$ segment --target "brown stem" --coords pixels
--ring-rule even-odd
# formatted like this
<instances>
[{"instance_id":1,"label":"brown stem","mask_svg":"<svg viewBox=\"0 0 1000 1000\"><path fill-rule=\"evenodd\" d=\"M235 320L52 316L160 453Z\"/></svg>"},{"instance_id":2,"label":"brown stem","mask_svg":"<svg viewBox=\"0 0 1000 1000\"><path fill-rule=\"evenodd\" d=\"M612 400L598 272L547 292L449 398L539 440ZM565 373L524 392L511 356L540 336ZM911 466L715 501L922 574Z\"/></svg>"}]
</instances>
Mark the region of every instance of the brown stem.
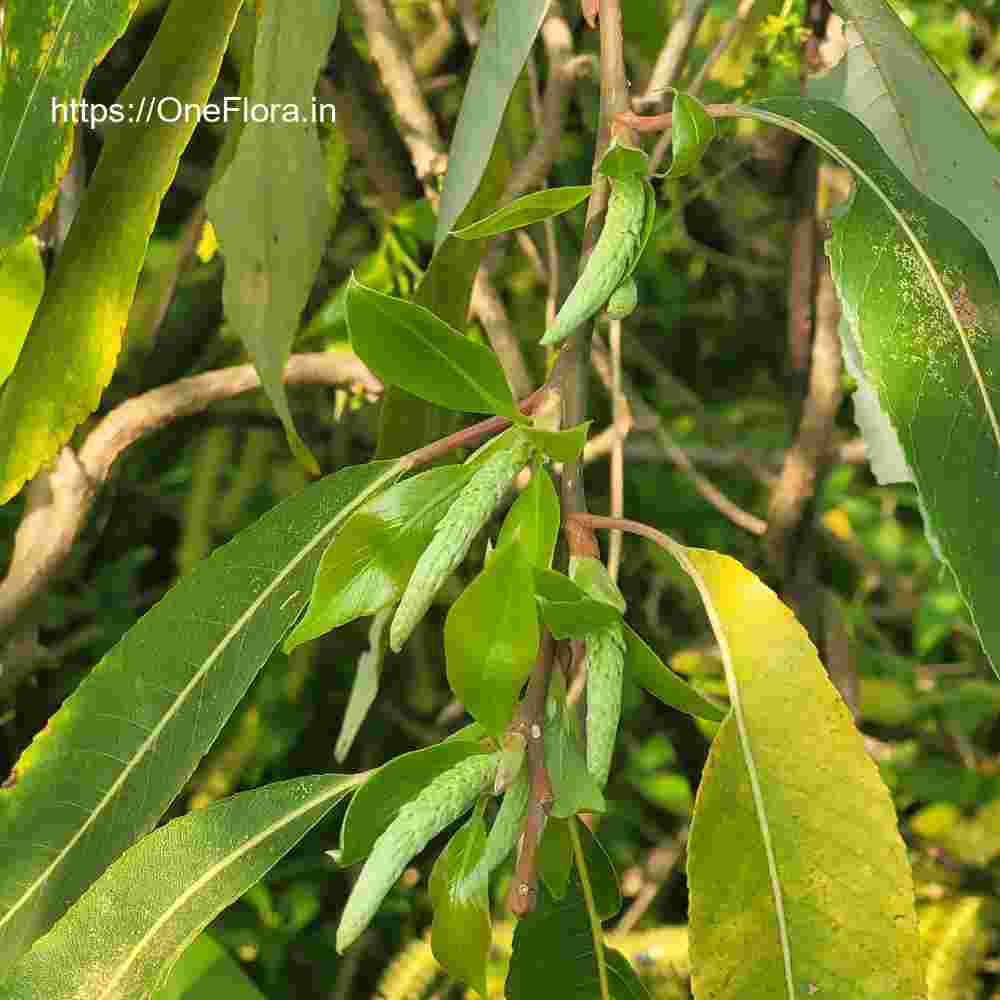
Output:
<instances>
[{"instance_id":1,"label":"brown stem","mask_svg":"<svg viewBox=\"0 0 1000 1000\"><path fill-rule=\"evenodd\" d=\"M633 102L638 111L654 106L661 101L669 90L675 86L683 69L692 44L709 6L709 0L687 0L683 9L673 23L666 40L658 56L644 94Z\"/></svg>"},{"instance_id":2,"label":"brown stem","mask_svg":"<svg viewBox=\"0 0 1000 1000\"><path fill-rule=\"evenodd\" d=\"M513 879L508 893L507 906L518 918L532 911L537 901L538 863L538 850L555 797L544 759L544 740L545 706L554 664L555 644L550 632L544 630L537 658L523 701L509 730L522 736L526 740L530 787L528 804L518 850Z\"/></svg>"}]
</instances>

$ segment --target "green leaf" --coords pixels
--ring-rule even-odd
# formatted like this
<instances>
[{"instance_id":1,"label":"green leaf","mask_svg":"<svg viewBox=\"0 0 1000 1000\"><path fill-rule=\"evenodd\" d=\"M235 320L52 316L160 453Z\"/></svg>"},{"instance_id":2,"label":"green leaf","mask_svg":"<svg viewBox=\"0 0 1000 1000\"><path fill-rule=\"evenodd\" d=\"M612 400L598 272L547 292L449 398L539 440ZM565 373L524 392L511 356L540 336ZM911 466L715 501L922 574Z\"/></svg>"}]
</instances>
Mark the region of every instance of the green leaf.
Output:
<instances>
[{"instance_id":1,"label":"green leaf","mask_svg":"<svg viewBox=\"0 0 1000 1000\"><path fill-rule=\"evenodd\" d=\"M534 911L518 921L513 943L513 950L505 990L506 1000L550 1000L554 997L565 997L574 1000L600 1000L597 965L590 923L578 877L574 871L567 893L561 900L554 900L543 885L539 887L539 904ZM616 950L605 948L609 988L611 1000L649 1000L649 995L625 957Z\"/></svg>"},{"instance_id":2,"label":"green leaf","mask_svg":"<svg viewBox=\"0 0 1000 1000\"><path fill-rule=\"evenodd\" d=\"M53 101L65 106L81 98L85 81L116 39L124 34L137 0L103 0L90 6L70 0L8 0L4 8L3 43L4 70L0 85L0 256L44 220L53 205L59 182L69 164L73 137L71 113L53 115Z\"/></svg>"},{"instance_id":3,"label":"green leaf","mask_svg":"<svg viewBox=\"0 0 1000 1000\"><path fill-rule=\"evenodd\" d=\"M323 775L290 780L237 795L174 820L133 846L102 875L48 934L17 964L0 988L9 1000L69 1000L85 995L92 1000L125 1000L146 995L159 984L188 944L219 912L243 895L359 782L361 776Z\"/></svg>"},{"instance_id":4,"label":"green leaf","mask_svg":"<svg viewBox=\"0 0 1000 1000\"><path fill-rule=\"evenodd\" d=\"M592 191L592 185L580 185L544 189L518 198L484 218L454 231L451 235L462 240L481 239L531 225L537 222L563 214L583 202Z\"/></svg>"},{"instance_id":5,"label":"green leaf","mask_svg":"<svg viewBox=\"0 0 1000 1000\"><path fill-rule=\"evenodd\" d=\"M592 556L570 556L569 565L569 574L571 581L579 587L587 596L610 605L623 614L626 609L626 601L614 580L601 560Z\"/></svg>"},{"instance_id":6,"label":"green leaf","mask_svg":"<svg viewBox=\"0 0 1000 1000\"><path fill-rule=\"evenodd\" d=\"M993 613L996 567L1000 562L1000 536L982 529L984 512L1000 504L1000 481L992 474L1000 458L1000 424L996 372L1000 370L1000 284L988 255L964 224L914 189L857 120L831 103L800 99L775 99L739 109L747 115L797 131L839 160L857 176L857 186L846 211L836 219L829 251L838 292L860 349L864 370L900 440L920 494L928 535L952 570L995 671L1000 677L1000 618Z\"/></svg>"},{"instance_id":7,"label":"green leaf","mask_svg":"<svg viewBox=\"0 0 1000 1000\"><path fill-rule=\"evenodd\" d=\"M6 967L43 933L109 864L156 823L192 773L259 670L303 608L308 587L324 544L355 508L396 473L396 463L377 463L341 470L280 505L185 576L122 639L76 688L16 763L17 783L0 794L0 840L7 845L7 863L0 871L0 970Z\"/></svg>"},{"instance_id":8,"label":"green leaf","mask_svg":"<svg viewBox=\"0 0 1000 1000\"><path fill-rule=\"evenodd\" d=\"M486 830L480 813L477 809L471 818L452 838L434 865L429 882L429 892L434 912L431 936L432 951L436 959L449 975L472 987L486 999L486 966L492 940L488 884L485 879L466 880L483 854L486 841Z\"/></svg>"},{"instance_id":9,"label":"green leaf","mask_svg":"<svg viewBox=\"0 0 1000 1000\"><path fill-rule=\"evenodd\" d=\"M442 192L435 241L435 251L440 249L479 186L501 127L508 102L521 73L549 6L548 0L510 0L502 5L495 5L483 30L465 89L449 152L448 167Z\"/></svg>"},{"instance_id":10,"label":"green leaf","mask_svg":"<svg viewBox=\"0 0 1000 1000\"><path fill-rule=\"evenodd\" d=\"M523 428L524 432L532 441L538 449L553 460L561 462L571 462L576 460L583 452L592 421L587 421L572 428L560 431L553 431L527 427Z\"/></svg>"},{"instance_id":11,"label":"green leaf","mask_svg":"<svg viewBox=\"0 0 1000 1000\"><path fill-rule=\"evenodd\" d=\"M601 600L594 600L562 573L547 569L535 569L535 590L542 619L556 639L583 638L590 632L621 620L621 614L617 609Z\"/></svg>"},{"instance_id":12,"label":"green leaf","mask_svg":"<svg viewBox=\"0 0 1000 1000\"><path fill-rule=\"evenodd\" d=\"M0 503L6 502L57 453L79 423L95 409L115 367L145 250L163 197L172 182L181 155L195 127L195 115L179 115L174 122L158 121L106 125L102 152L72 226L51 273L22 352L0 398ZM205 104L213 86L241 0L222 0L208 5L202 0L173 0L142 63L118 99L122 107L152 106L166 94L183 104ZM48 60L72 62L79 80L98 52L120 32L126 12L119 3L110 9L115 20L101 29L87 25L98 19L95 8L60 2L63 27L58 49L49 50ZM76 60L81 37L91 42L82 61ZM48 109L33 108L31 115L48 119ZM76 32L67 31L69 19L77 24ZM46 176L44 187L55 182Z\"/></svg>"},{"instance_id":13,"label":"green leaf","mask_svg":"<svg viewBox=\"0 0 1000 1000\"><path fill-rule=\"evenodd\" d=\"M672 108L672 128L671 132L672 152L672 161L668 170L660 176L674 179L687 175L700 163L709 144L716 135L716 123L697 99L687 94L675 92Z\"/></svg>"},{"instance_id":14,"label":"green leaf","mask_svg":"<svg viewBox=\"0 0 1000 1000\"><path fill-rule=\"evenodd\" d=\"M4 383L14 368L42 295L45 283L45 271L38 241L34 236L27 236L8 250L0 259L0 339L0 387Z\"/></svg>"},{"instance_id":15,"label":"green leaf","mask_svg":"<svg viewBox=\"0 0 1000 1000\"><path fill-rule=\"evenodd\" d=\"M1000 192L994 179L1000 174L1000 155L980 122L889 5L880 0L836 0L837 11L849 22L845 27L849 45L845 57L828 76L810 81L808 96L833 101L860 119L873 133L893 164L902 171L911 184L961 220L985 247L996 269L1000 272L1000 235L996 221L1000 215Z\"/></svg>"},{"instance_id":16,"label":"green leaf","mask_svg":"<svg viewBox=\"0 0 1000 1000\"><path fill-rule=\"evenodd\" d=\"M645 177L649 169L649 156L640 148L624 145L616 137L612 141L597 168L598 172L612 179L623 179L637 175Z\"/></svg>"},{"instance_id":17,"label":"green leaf","mask_svg":"<svg viewBox=\"0 0 1000 1000\"><path fill-rule=\"evenodd\" d=\"M577 737L572 715L565 704L565 691L556 696L550 693L544 737L544 756L554 795L551 816L558 819L569 818L581 812L603 813L606 808L605 799L598 784L588 770L585 757Z\"/></svg>"},{"instance_id":18,"label":"green leaf","mask_svg":"<svg viewBox=\"0 0 1000 1000\"><path fill-rule=\"evenodd\" d=\"M209 933L203 932L188 946L173 967L163 985L152 994L152 1000L267 1000L235 959Z\"/></svg>"},{"instance_id":19,"label":"green leaf","mask_svg":"<svg viewBox=\"0 0 1000 1000\"><path fill-rule=\"evenodd\" d=\"M388 648L389 627L394 609L390 606L379 611L372 619L368 635L369 648L359 657L350 693L335 746L334 755L338 764L342 763L349 753L357 734L377 696L386 653Z\"/></svg>"},{"instance_id":20,"label":"green leaf","mask_svg":"<svg viewBox=\"0 0 1000 1000\"><path fill-rule=\"evenodd\" d=\"M534 663L540 639L531 566L519 545L509 545L496 551L487 565L453 604L446 618L444 636L447 676L453 691L469 713L495 735L499 735L510 721L518 694Z\"/></svg>"},{"instance_id":21,"label":"green leaf","mask_svg":"<svg viewBox=\"0 0 1000 1000\"><path fill-rule=\"evenodd\" d=\"M596 912L601 920L608 920L620 912L622 905L622 897L616 870L608 852L591 829L584 822L578 822L576 828L581 841Z\"/></svg>"},{"instance_id":22,"label":"green leaf","mask_svg":"<svg viewBox=\"0 0 1000 1000\"><path fill-rule=\"evenodd\" d=\"M644 641L635 631L625 624L623 633L626 641L626 670L635 682L664 704L690 715L719 723L726 717L726 710L705 698L674 673Z\"/></svg>"},{"instance_id":23,"label":"green leaf","mask_svg":"<svg viewBox=\"0 0 1000 1000\"><path fill-rule=\"evenodd\" d=\"M558 497L549 474L542 465L535 465L530 482L511 507L504 520L497 542L498 550L511 542L519 543L530 564L544 569L550 566L558 538L561 519L561 511Z\"/></svg>"},{"instance_id":24,"label":"green leaf","mask_svg":"<svg viewBox=\"0 0 1000 1000\"><path fill-rule=\"evenodd\" d=\"M284 387L283 370L322 257L330 221L330 206L326 188L326 170L322 147L310 120L316 76L325 64L338 19L339 0L307 0L292 7L279 3L265 3L258 23L250 95L251 105L299 109L300 121L275 120L240 122L242 130L232 163L210 191L206 202L225 260L223 300L226 316L246 345L265 390L285 428L291 449L307 469L317 475L320 467L296 431Z\"/></svg>"},{"instance_id":25,"label":"green leaf","mask_svg":"<svg viewBox=\"0 0 1000 1000\"><path fill-rule=\"evenodd\" d=\"M394 820L400 808L415 797L431 781L470 756L484 752L479 743L466 739L452 739L427 748L400 755L381 767L354 795L348 807L341 830L341 847L335 858L340 866L348 866L365 859L370 853L375 842Z\"/></svg>"},{"instance_id":26,"label":"green leaf","mask_svg":"<svg viewBox=\"0 0 1000 1000\"><path fill-rule=\"evenodd\" d=\"M559 819L550 816L546 823L538 855L538 864L539 874L552 898L561 899L565 896L574 860L572 841L569 832L570 819Z\"/></svg>"},{"instance_id":27,"label":"green leaf","mask_svg":"<svg viewBox=\"0 0 1000 1000\"><path fill-rule=\"evenodd\" d=\"M770 589L731 557L670 543L670 550L698 586L720 648L733 710L717 734L699 787L688 850L692 968L695 994L718 1000L842 995L846 983L855 996L916 1000L925 996L911 875L892 802L849 712L829 680L804 629Z\"/></svg>"},{"instance_id":28,"label":"green leaf","mask_svg":"<svg viewBox=\"0 0 1000 1000\"><path fill-rule=\"evenodd\" d=\"M491 350L464 337L423 306L374 291L352 279L348 292L347 313L353 348L365 364L382 379L437 405L459 411L497 414L513 418L519 416L501 366Z\"/></svg>"},{"instance_id":29,"label":"green leaf","mask_svg":"<svg viewBox=\"0 0 1000 1000\"><path fill-rule=\"evenodd\" d=\"M300 645L359 617L374 614L399 598L437 524L474 470L468 465L451 465L430 470L403 481L376 496L351 517L324 552L315 578L307 614L285 641L283 648L286 653Z\"/></svg>"}]
</instances>

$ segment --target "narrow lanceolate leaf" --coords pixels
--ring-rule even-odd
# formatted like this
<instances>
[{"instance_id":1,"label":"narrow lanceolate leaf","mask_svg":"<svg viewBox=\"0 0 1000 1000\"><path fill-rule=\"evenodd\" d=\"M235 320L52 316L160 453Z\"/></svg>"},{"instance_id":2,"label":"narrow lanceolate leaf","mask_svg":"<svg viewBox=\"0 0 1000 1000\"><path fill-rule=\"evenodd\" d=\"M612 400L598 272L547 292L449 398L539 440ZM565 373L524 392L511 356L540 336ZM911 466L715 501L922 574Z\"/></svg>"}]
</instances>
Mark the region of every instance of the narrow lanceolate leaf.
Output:
<instances>
[{"instance_id":1,"label":"narrow lanceolate leaf","mask_svg":"<svg viewBox=\"0 0 1000 1000\"><path fill-rule=\"evenodd\" d=\"M533 224L565 213L583 202L592 192L592 184L544 189L521 197L482 219L454 231L452 235L460 239L468 240L485 238Z\"/></svg>"},{"instance_id":2,"label":"narrow lanceolate leaf","mask_svg":"<svg viewBox=\"0 0 1000 1000\"><path fill-rule=\"evenodd\" d=\"M45 272L39 243L34 236L27 236L0 257L0 387L5 382L15 365L43 292L45 281Z\"/></svg>"},{"instance_id":3,"label":"narrow lanceolate leaf","mask_svg":"<svg viewBox=\"0 0 1000 1000\"><path fill-rule=\"evenodd\" d=\"M352 278L348 289L347 316L353 348L366 365L382 379L432 403L459 411L516 416L517 410L501 366L491 350L464 337L425 307L366 288Z\"/></svg>"},{"instance_id":4,"label":"narrow lanceolate leaf","mask_svg":"<svg viewBox=\"0 0 1000 1000\"><path fill-rule=\"evenodd\" d=\"M324 544L354 508L395 473L396 463L378 463L342 470L282 504L194 569L133 627L76 689L16 763L16 784L0 792L0 839L8 859L0 870L0 971L11 965L126 848L152 828L194 770L260 668L304 606L310 581Z\"/></svg>"},{"instance_id":5,"label":"narrow lanceolate leaf","mask_svg":"<svg viewBox=\"0 0 1000 1000\"><path fill-rule=\"evenodd\" d=\"M196 116L170 115L171 121L159 120L154 102L168 95L183 104L206 102L215 80L241 0L176 0L171 5L143 61L118 101L124 108L151 109L150 120L107 126L101 155L67 239L48 282L26 343L0 400L0 503L8 501L66 443L76 426L95 409L115 367L141 264L162 198L172 181L181 155L196 125ZM70 58L77 41L63 35L63 58ZM93 6L78 15L89 24L99 19ZM82 5L60 3L64 17ZM33 114L40 116L48 112L35 107Z\"/></svg>"},{"instance_id":6,"label":"narrow lanceolate leaf","mask_svg":"<svg viewBox=\"0 0 1000 1000\"><path fill-rule=\"evenodd\" d=\"M635 631L624 624L624 636L626 644L626 672L645 690L664 704L693 716L720 723L725 717L726 710L704 697L672 671Z\"/></svg>"},{"instance_id":7,"label":"narrow lanceolate leaf","mask_svg":"<svg viewBox=\"0 0 1000 1000\"><path fill-rule=\"evenodd\" d=\"M720 647L733 709L716 736L699 788L688 851L693 989L699 1000L807 1000L812 997L843 996L921 1000L925 995L911 876L890 796L844 704L831 684L804 629L770 589L731 557L674 544L669 548L696 582Z\"/></svg>"},{"instance_id":8,"label":"narrow lanceolate leaf","mask_svg":"<svg viewBox=\"0 0 1000 1000\"><path fill-rule=\"evenodd\" d=\"M244 122L233 162L208 194L207 207L219 238L226 266L223 299L226 315L248 348L264 388L283 423L293 451L316 474L319 468L294 428L281 375L322 255L331 219L324 157L312 119L312 98L318 72L325 65L339 12L339 0L305 0L292 6L266 2L257 30L250 98L251 104L284 109L278 120ZM298 121L286 120L291 107L299 109Z\"/></svg>"},{"instance_id":9,"label":"narrow lanceolate leaf","mask_svg":"<svg viewBox=\"0 0 1000 1000\"><path fill-rule=\"evenodd\" d=\"M94 66L126 28L137 0L105 0L89 5L73 0L54 0L45 4L34 0L8 0L4 6L3 41L4 72L0 75L0 256L44 219L53 204L58 183L68 165L74 129L69 101L79 101L86 80Z\"/></svg>"},{"instance_id":10,"label":"narrow lanceolate leaf","mask_svg":"<svg viewBox=\"0 0 1000 1000\"><path fill-rule=\"evenodd\" d=\"M529 674L537 653L540 637L531 567L519 546L512 543L496 551L485 568L470 584L450 609L446 620L444 637L448 680L454 692L470 714L494 735L499 735L510 721L518 693Z\"/></svg>"},{"instance_id":11,"label":"narrow lanceolate leaf","mask_svg":"<svg viewBox=\"0 0 1000 1000\"><path fill-rule=\"evenodd\" d=\"M137 843L101 876L49 934L40 940L0 985L0 993L11 1000L72 1000L85 996L90 1000L125 1000L146 995L160 983L195 934L252 886L359 782L360 776L326 775L295 779L240 794L174 820Z\"/></svg>"},{"instance_id":12,"label":"narrow lanceolate leaf","mask_svg":"<svg viewBox=\"0 0 1000 1000\"><path fill-rule=\"evenodd\" d=\"M674 179L687 175L698 166L716 132L716 123L697 99L689 95L678 92L674 96L672 110L672 127L671 134L673 158L670 167L663 176Z\"/></svg>"},{"instance_id":13,"label":"narrow lanceolate leaf","mask_svg":"<svg viewBox=\"0 0 1000 1000\"><path fill-rule=\"evenodd\" d=\"M488 886L486 881L468 878L483 856L486 840L486 833L481 815L477 809L472 817L452 838L435 863L429 882L429 892L434 912L431 936L432 953L447 973L475 989L481 997L486 998L486 967L492 939Z\"/></svg>"},{"instance_id":14,"label":"narrow lanceolate leaf","mask_svg":"<svg viewBox=\"0 0 1000 1000\"><path fill-rule=\"evenodd\" d=\"M388 632L393 609L391 605L381 610L372 618L368 636L369 648L359 657L350 693L335 746L334 755L337 762L342 763L349 753L357 734L377 696L385 657L388 647Z\"/></svg>"},{"instance_id":15,"label":"narrow lanceolate leaf","mask_svg":"<svg viewBox=\"0 0 1000 1000\"><path fill-rule=\"evenodd\" d=\"M990 511L1000 505L1000 301L1000 283L988 254L964 224L914 189L858 121L835 105L813 100L775 99L741 109L751 116L796 130L852 169L858 181L847 210L836 219L829 251L838 292L858 343L865 372L897 434L919 491L929 534L953 572L994 669L1000 672L1000 618L992 612L1000 554L1000 537L989 528Z\"/></svg>"},{"instance_id":16,"label":"narrow lanceolate leaf","mask_svg":"<svg viewBox=\"0 0 1000 1000\"><path fill-rule=\"evenodd\" d=\"M480 184L501 126L508 102L526 61L549 6L549 0L511 0L495 5L483 30L465 91L449 153L448 169L442 194L435 239L435 250L441 247Z\"/></svg>"},{"instance_id":17,"label":"narrow lanceolate leaf","mask_svg":"<svg viewBox=\"0 0 1000 1000\"><path fill-rule=\"evenodd\" d=\"M606 803L600 787L592 774L588 771L586 759L578 738L572 714L566 707L564 696L560 696L555 703L554 710L547 720L544 736L544 752L546 765L554 793L551 816L557 819L571 818L580 812L601 813L606 810Z\"/></svg>"}]
</instances>

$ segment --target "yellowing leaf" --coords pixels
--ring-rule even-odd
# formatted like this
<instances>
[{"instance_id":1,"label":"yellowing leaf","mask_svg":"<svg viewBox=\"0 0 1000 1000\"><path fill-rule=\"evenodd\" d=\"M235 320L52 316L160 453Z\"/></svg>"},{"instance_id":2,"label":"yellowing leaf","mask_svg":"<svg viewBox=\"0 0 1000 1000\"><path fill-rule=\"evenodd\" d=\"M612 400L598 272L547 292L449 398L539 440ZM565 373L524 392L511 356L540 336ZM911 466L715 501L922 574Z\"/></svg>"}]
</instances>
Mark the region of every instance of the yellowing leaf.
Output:
<instances>
[{"instance_id":1,"label":"yellowing leaf","mask_svg":"<svg viewBox=\"0 0 1000 1000\"><path fill-rule=\"evenodd\" d=\"M45 275L38 242L33 236L29 236L13 247L0 260L0 386L6 380L15 365L42 294L45 281Z\"/></svg>"},{"instance_id":2,"label":"yellowing leaf","mask_svg":"<svg viewBox=\"0 0 1000 1000\"><path fill-rule=\"evenodd\" d=\"M891 800L846 707L827 677L805 630L771 590L731 557L673 544L669 547L698 586L722 653L732 707L714 742L697 797L689 847L691 946L694 993L699 1000L769 1000L847 996L916 1000L925 996L911 877Z\"/></svg>"},{"instance_id":3,"label":"yellowing leaf","mask_svg":"<svg viewBox=\"0 0 1000 1000\"><path fill-rule=\"evenodd\" d=\"M318 474L318 464L295 430L284 387L283 370L325 246L330 217L324 156L314 127L308 123L317 74L326 58L339 14L338 0L308 0L295 4L267 3L258 26L250 95L250 104L299 108L300 120L293 123L279 119L244 123L233 161L208 195L207 208L216 228L226 263L223 299L226 315L247 347L268 396L284 426L292 450L309 471Z\"/></svg>"},{"instance_id":4,"label":"yellowing leaf","mask_svg":"<svg viewBox=\"0 0 1000 1000\"><path fill-rule=\"evenodd\" d=\"M68 440L76 426L95 409L114 369L143 258L161 200L173 179L179 158L195 128L195 116L176 116L178 121L164 122L153 115L151 120L108 127L101 156L75 220L49 281L24 347L0 401L0 503L8 501ZM118 100L125 108L170 94L182 103L205 103L215 80L241 0L174 0L144 60Z\"/></svg>"},{"instance_id":5,"label":"yellowing leaf","mask_svg":"<svg viewBox=\"0 0 1000 1000\"><path fill-rule=\"evenodd\" d=\"M196 249L196 254L201 262L206 263L212 260L218 251L219 247L218 239L213 225L210 220L206 220L203 226Z\"/></svg>"}]
</instances>

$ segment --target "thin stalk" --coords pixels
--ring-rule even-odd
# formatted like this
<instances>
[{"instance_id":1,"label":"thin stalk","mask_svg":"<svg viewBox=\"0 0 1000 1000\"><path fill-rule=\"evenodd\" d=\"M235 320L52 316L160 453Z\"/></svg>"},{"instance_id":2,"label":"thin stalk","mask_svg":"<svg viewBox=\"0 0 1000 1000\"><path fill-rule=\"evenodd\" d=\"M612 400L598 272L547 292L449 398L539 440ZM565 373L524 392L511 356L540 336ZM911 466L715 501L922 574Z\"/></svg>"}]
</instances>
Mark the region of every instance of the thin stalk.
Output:
<instances>
[{"instance_id":1,"label":"thin stalk","mask_svg":"<svg viewBox=\"0 0 1000 1000\"><path fill-rule=\"evenodd\" d=\"M611 1000L604 947L603 929L596 908L593 892L577 826L578 819L574 816L568 826L575 859L590 923L596 959L601 1000Z\"/></svg>"}]
</instances>

